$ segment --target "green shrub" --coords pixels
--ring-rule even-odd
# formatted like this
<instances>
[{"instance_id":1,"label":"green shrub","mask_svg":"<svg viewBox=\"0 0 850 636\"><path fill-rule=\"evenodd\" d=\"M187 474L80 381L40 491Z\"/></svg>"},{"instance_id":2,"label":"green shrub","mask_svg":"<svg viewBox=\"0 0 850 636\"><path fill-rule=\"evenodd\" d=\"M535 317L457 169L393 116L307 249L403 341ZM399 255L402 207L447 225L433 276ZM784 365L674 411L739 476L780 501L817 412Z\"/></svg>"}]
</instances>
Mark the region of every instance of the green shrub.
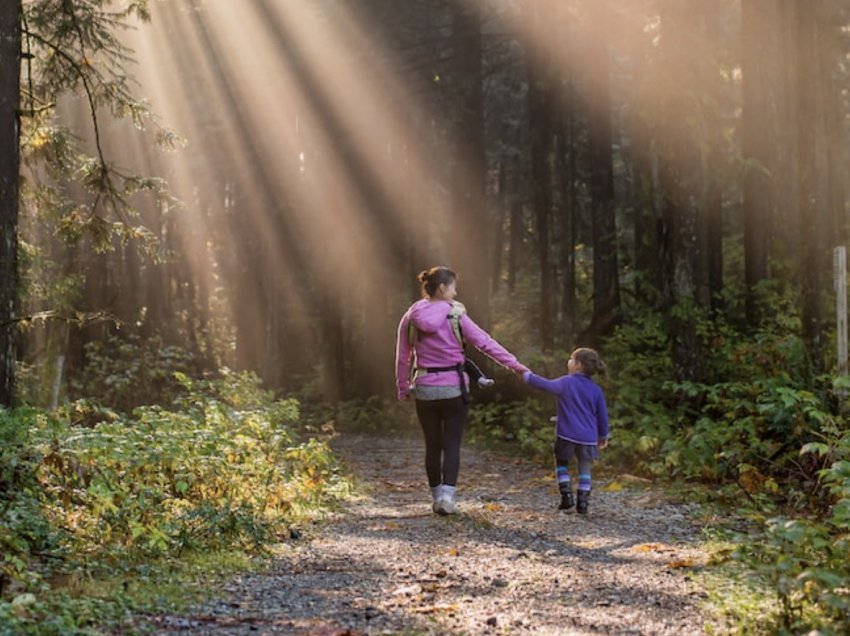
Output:
<instances>
[{"instance_id":1,"label":"green shrub","mask_svg":"<svg viewBox=\"0 0 850 636\"><path fill-rule=\"evenodd\" d=\"M106 339L87 343L85 350L85 366L70 384L69 393L72 399L85 399L95 395L99 404L127 413L137 406L156 403L163 404L168 403L181 392L181 387L175 376L175 371L190 375L199 375L203 365L182 347L164 344L159 336L143 337L131 332L122 332L116 335L109 335Z\"/></svg>"},{"instance_id":2,"label":"green shrub","mask_svg":"<svg viewBox=\"0 0 850 636\"><path fill-rule=\"evenodd\" d=\"M528 456L538 458L548 458L551 454L554 441L554 424L550 419L554 414L554 409L551 404L547 407L541 400L532 397L522 401L512 402L494 402L474 405L470 411L470 433L472 438L487 444L500 444L509 443Z\"/></svg>"},{"instance_id":3,"label":"green shrub","mask_svg":"<svg viewBox=\"0 0 850 636\"><path fill-rule=\"evenodd\" d=\"M799 452L799 462L804 463L819 459L815 465L824 465L818 472L816 486L826 486L822 493L816 490L805 504L792 511L794 515L777 516L765 520L763 534L759 541L749 537L743 539L735 557L757 574L767 589L775 591L778 608L774 617L773 631L787 634L802 633L814 630L821 634L844 634L850 622L850 562L846 559L850 551L850 435L840 419L817 410L799 409L809 417L811 428L817 430L817 440L805 444ZM848 378L836 379L832 387L839 398L848 386ZM784 407L798 406L799 402L784 392L782 396ZM822 515L814 502L825 500L827 504ZM803 404L811 406L815 401L812 396L804 396ZM781 426L787 426L785 417L780 417Z\"/></svg>"},{"instance_id":4,"label":"green shrub","mask_svg":"<svg viewBox=\"0 0 850 636\"><path fill-rule=\"evenodd\" d=\"M218 379L197 381L178 373L174 380L180 389L172 407L140 406L130 415L118 415L90 404L69 405L52 418L35 410L0 413L0 543L4 589L0 591L0 624L6 616L20 632L70 634L97 620L89 615L108 610L97 604L62 601L59 592L50 592L50 580L80 572L91 578L137 564L178 557L193 552L237 549L260 554L270 542L289 536L290 527L323 510L347 490L328 446L316 440L296 441L294 429L301 415L296 400L276 400L252 373L235 374L225 369Z\"/></svg>"},{"instance_id":5,"label":"green shrub","mask_svg":"<svg viewBox=\"0 0 850 636\"><path fill-rule=\"evenodd\" d=\"M404 403L394 400L388 400L375 395L367 399L345 401L334 404L322 402L306 405L304 418L307 430L313 432L331 432L335 430L344 431L376 433L406 433L419 431L412 402Z\"/></svg>"},{"instance_id":6,"label":"green shrub","mask_svg":"<svg viewBox=\"0 0 850 636\"><path fill-rule=\"evenodd\" d=\"M57 524L70 518L76 519L74 541L91 552L129 550L159 554L200 547L215 548L239 544L249 547L261 546L272 537L276 529L321 501L333 483L332 459L326 448L315 441L295 445L290 428L299 418L299 406L294 400L274 401L271 394L263 390L255 375L225 373L221 380L196 382L177 374L185 392L175 400L176 410L155 406L138 407L131 416L104 422L54 441L42 462L39 477L52 505L48 511Z\"/></svg>"},{"instance_id":7,"label":"green shrub","mask_svg":"<svg viewBox=\"0 0 850 636\"><path fill-rule=\"evenodd\" d=\"M29 431L32 420L39 416L31 410L9 411L0 409L0 596L11 586L20 582L27 583L33 563L32 555L56 550L59 533L52 528L45 517L41 505L40 485L37 478L37 470L43 458L33 446Z\"/></svg>"}]
</instances>

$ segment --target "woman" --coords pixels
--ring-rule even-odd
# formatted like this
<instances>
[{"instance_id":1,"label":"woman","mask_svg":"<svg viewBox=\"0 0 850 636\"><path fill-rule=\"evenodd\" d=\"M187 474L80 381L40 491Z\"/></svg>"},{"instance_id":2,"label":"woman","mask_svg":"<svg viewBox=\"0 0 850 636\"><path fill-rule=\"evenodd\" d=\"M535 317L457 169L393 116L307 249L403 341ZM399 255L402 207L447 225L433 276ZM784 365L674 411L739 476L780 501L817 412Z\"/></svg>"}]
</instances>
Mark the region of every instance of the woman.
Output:
<instances>
[{"instance_id":1,"label":"woman","mask_svg":"<svg viewBox=\"0 0 850 636\"><path fill-rule=\"evenodd\" d=\"M399 323L396 354L396 381L399 400L406 400L413 392L416 402L416 412L424 434L426 447L425 466L433 501L432 510L439 514L453 514L457 512L455 492L460 462L460 450L463 432L468 419L467 382L464 366L463 341L468 342L506 368L519 373L529 370L468 317L460 304L454 301L457 294L457 275L447 267L434 267L419 274L423 297L407 310Z\"/></svg>"}]
</instances>

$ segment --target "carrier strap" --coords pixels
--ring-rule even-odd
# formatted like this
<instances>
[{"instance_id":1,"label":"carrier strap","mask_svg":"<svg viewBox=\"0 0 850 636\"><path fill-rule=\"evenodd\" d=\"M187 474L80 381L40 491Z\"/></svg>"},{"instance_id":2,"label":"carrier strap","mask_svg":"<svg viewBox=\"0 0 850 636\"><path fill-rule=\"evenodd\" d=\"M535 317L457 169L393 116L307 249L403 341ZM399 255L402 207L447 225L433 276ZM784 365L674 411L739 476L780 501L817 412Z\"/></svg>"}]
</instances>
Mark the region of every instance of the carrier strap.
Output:
<instances>
[{"instance_id":1,"label":"carrier strap","mask_svg":"<svg viewBox=\"0 0 850 636\"><path fill-rule=\"evenodd\" d=\"M460 363L456 365L443 367L431 367L418 370L427 373L432 373L454 371L458 373L460 383L461 397L464 403L469 403L469 394L464 375L464 363Z\"/></svg>"}]
</instances>

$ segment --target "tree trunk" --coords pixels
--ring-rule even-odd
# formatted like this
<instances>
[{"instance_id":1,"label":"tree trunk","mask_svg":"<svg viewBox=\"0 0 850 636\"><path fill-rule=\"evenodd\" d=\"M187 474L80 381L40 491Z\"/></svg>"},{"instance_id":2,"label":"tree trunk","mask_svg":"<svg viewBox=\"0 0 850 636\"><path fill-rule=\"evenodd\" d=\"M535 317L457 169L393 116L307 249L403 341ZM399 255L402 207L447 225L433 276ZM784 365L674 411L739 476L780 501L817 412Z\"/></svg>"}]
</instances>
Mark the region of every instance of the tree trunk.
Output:
<instances>
[{"instance_id":1,"label":"tree trunk","mask_svg":"<svg viewBox=\"0 0 850 636\"><path fill-rule=\"evenodd\" d=\"M493 224L491 270L490 275L491 284L490 291L491 296L497 293L500 287L503 255L505 244L505 224L509 211L509 195L507 191L507 182L506 169L504 163L499 163L497 190L494 197L496 212L496 218Z\"/></svg>"},{"instance_id":2,"label":"tree trunk","mask_svg":"<svg viewBox=\"0 0 850 636\"><path fill-rule=\"evenodd\" d=\"M822 75L818 57L818 20L820 2L798 0L796 7L796 58L797 132L799 179L798 201L800 262L802 335L812 364L812 371L817 374L824 369L824 321L822 301L829 254L824 238L827 222L825 210L825 167L823 163L826 139L820 102Z\"/></svg>"},{"instance_id":3,"label":"tree trunk","mask_svg":"<svg viewBox=\"0 0 850 636\"><path fill-rule=\"evenodd\" d=\"M490 233L486 231L489 225L485 194L486 170L483 100L481 17L475 4L460 0L452 0L454 18L451 39L454 58L452 69L452 80L458 91L453 136L458 164L452 174L451 193L451 225L448 238L451 265L461 275L461 297L475 321L485 327L489 324L488 241Z\"/></svg>"},{"instance_id":4,"label":"tree trunk","mask_svg":"<svg viewBox=\"0 0 850 636\"><path fill-rule=\"evenodd\" d=\"M512 294L515 292L519 269L522 259L523 231L524 223L523 204L516 195L510 205L508 271L507 282L508 292Z\"/></svg>"},{"instance_id":5,"label":"tree trunk","mask_svg":"<svg viewBox=\"0 0 850 636\"><path fill-rule=\"evenodd\" d=\"M659 258L658 231L659 216L656 205L656 187L653 166L652 152L647 135L639 132L634 134L634 149L632 153L633 167L633 209L635 264L636 273L634 291L638 300L648 307L657 307L658 292L662 287Z\"/></svg>"},{"instance_id":6,"label":"tree trunk","mask_svg":"<svg viewBox=\"0 0 850 636\"><path fill-rule=\"evenodd\" d=\"M664 194L663 229L666 280L665 287L671 332L675 373L679 380L694 380L701 375L696 333L696 273L699 256L699 242L697 234L698 202L700 198L701 166L699 140L694 137L693 123L698 117L693 99L698 50L690 39L699 31L699 0L665 0L662 15L662 56L670 72L662 107L662 116L670 125L662 157L661 175Z\"/></svg>"},{"instance_id":7,"label":"tree trunk","mask_svg":"<svg viewBox=\"0 0 850 636\"><path fill-rule=\"evenodd\" d=\"M554 85L551 65L541 66L540 60L532 59L531 51L527 51L525 56L529 91L529 120L531 144L532 196L536 225L538 260L540 276L540 312L539 321L541 346L544 351L551 351L554 347L554 279L550 240L550 221L552 214L552 185L550 161L553 154L552 142L554 134L553 120L554 108ZM534 2L524 5L525 19L529 24L529 33L544 33L543 21L547 16L540 15L540 9ZM552 39L551 24L545 31L547 41Z\"/></svg>"},{"instance_id":8,"label":"tree trunk","mask_svg":"<svg viewBox=\"0 0 850 636\"><path fill-rule=\"evenodd\" d=\"M568 3L559 3L553 10L552 19L557 25L553 30L555 39L551 44L557 52L556 66L553 72L555 114L553 118L554 144L553 149L553 189L556 203L554 207L555 225L557 229L555 261L560 271L560 280L555 281L555 296L559 302L556 310L557 324L555 343L560 350L571 350L576 339L577 329L576 267L577 217L579 213L577 159L578 155L577 124L578 99L576 90L577 64L576 30Z\"/></svg>"},{"instance_id":9,"label":"tree trunk","mask_svg":"<svg viewBox=\"0 0 850 636\"><path fill-rule=\"evenodd\" d=\"M843 126L843 118L840 101L842 86L835 78L841 71L839 64L846 54L842 49L839 39L841 34L834 26L840 17L834 14L836 8L826 3L820 16L820 23L824 26L818 49L822 75L820 104L823 110L823 118L826 131L830 131L825 140L826 146L828 235L826 237L826 249L845 244L847 239L845 189L842 177L846 168L846 150L847 136Z\"/></svg>"},{"instance_id":10,"label":"tree trunk","mask_svg":"<svg viewBox=\"0 0 850 636\"><path fill-rule=\"evenodd\" d=\"M772 240L769 246L769 260L781 262L796 262L799 252L797 239L799 184L800 186L798 155L797 113L798 103L796 92L796 0L778 0L778 37L774 37L775 45L770 54L777 59L775 84L777 95L775 100L777 128L776 133L775 158L773 164L775 174L774 183L776 194L774 216L772 220Z\"/></svg>"},{"instance_id":11,"label":"tree trunk","mask_svg":"<svg viewBox=\"0 0 850 636\"><path fill-rule=\"evenodd\" d=\"M741 32L743 89L742 134L743 186L744 247L747 323L753 328L758 327L766 308L760 307L756 290L759 283L768 278L768 239L770 235L774 191L770 171L774 127L771 112L770 76L769 69L774 63L767 51L771 41L776 37L775 2L771 0L742 0L742 28Z\"/></svg>"},{"instance_id":12,"label":"tree trunk","mask_svg":"<svg viewBox=\"0 0 850 636\"><path fill-rule=\"evenodd\" d=\"M20 150L20 122L19 118L22 3L18 0L5 0L0 8L0 84L0 406L9 407L13 405L15 397L15 377L18 292L18 263L17 258L18 236Z\"/></svg>"},{"instance_id":13,"label":"tree trunk","mask_svg":"<svg viewBox=\"0 0 850 636\"><path fill-rule=\"evenodd\" d=\"M589 111L590 189L592 205L593 261L593 316L588 334L593 345L598 338L611 334L615 326L620 308L619 275L615 210L612 139L612 120L608 44L606 39L608 16L607 0L595 0L591 9L592 36L588 53L589 61Z\"/></svg>"},{"instance_id":14,"label":"tree trunk","mask_svg":"<svg viewBox=\"0 0 850 636\"><path fill-rule=\"evenodd\" d=\"M701 57L702 62L699 74L705 77L703 89L708 98L701 101L702 116L705 139L703 143L703 196L699 212L698 240L700 257L698 281L698 297L700 307L717 313L723 309L722 293L723 288L723 182L729 173L724 162L724 104L729 89L720 79L716 69L723 64L713 52L723 50L724 36L720 19L716 11L706 11L702 17L702 28L705 44L702 49L705 53Z\"/></svg>"},{"instance_id":15,"label":"tree trunk","mask_svg":"<svg viewBox=\"0 0 850 636\"><path fill-rule=\"evenodd\" d=\"M512 196L510 201L509 218L509 236L507 272L507 287L510 294L515 292L519 268L523 258L522 252L523 240L523 206L522 202L523 194L520 185L522 181L520 177L520 163L515 157L511 163L511 170Z\"/></svg>"},{"instance_id":16,"label":"tree trunk","mask_svg":"<svg viewBox=\"0 0 850 636\"><path fill-rule=\"evenodd\" d=\"M710 152L708 182L706 188L705 206L703 215L704 221L701 250L703 254L706 270L707 279L708 305L713 312L723 311L722 293L724 284L723 267L723 209L722 186L718 178L713 176L720 168L719 152L715 145Z\"/></svg>"},{"instance_id":17,"label":"tree trunk","mask_svg":"<svg viewBox=\"0 0 850 636\"><path fill-rule=\"evenodd\" d=\"M235 367L237 371L251 370L259 372L262 360L262 341L261 336L264 328L266 308L263 303L263 291L258 275L261 265L258 261L258 247L256 239L250 228L246 228L244 218L240 212L248 207L235 183L226 183L224 189L224 214L231 231L236 257L233 275L234 287Z\"/></svg>"},{"instance_id":18,"label":"tree trunk","mask_svg":"<svg viewBox=\"0 0 850 636\"><path fill-rule=\"evenodd\" d=\"M560 147L557 156L560 179L562 204L560 210L560 238L559 245L562 276L561 287L562 347L567 350L572 349L577 328L576 321L576 266L575 257L577 218L578 212L577 173L576 106L572 81L568 80L562 94Z\"/></svg>"}]
</instances>

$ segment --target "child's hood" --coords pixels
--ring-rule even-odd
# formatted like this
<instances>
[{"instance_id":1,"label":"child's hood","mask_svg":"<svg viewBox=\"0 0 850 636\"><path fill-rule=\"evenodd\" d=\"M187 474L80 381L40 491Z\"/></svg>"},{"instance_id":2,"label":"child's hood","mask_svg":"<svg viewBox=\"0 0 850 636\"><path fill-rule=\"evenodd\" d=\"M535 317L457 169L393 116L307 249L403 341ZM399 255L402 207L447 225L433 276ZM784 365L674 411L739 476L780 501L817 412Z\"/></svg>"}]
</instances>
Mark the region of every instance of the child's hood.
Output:
<instances>
[{"instance_id":1,"label":"child's hood","mask_svg":"<svg viewBox=\"0 0 850 636\"><path fill-rule=\"evenodd\" d=\"M427 299L422 299L413 305L410 312L411 320L416 327L421 331L428 333L433 333L439 330L442 326L446 324L451 305L446 301L431 301Z\"/></svg>"}]
</instances>

